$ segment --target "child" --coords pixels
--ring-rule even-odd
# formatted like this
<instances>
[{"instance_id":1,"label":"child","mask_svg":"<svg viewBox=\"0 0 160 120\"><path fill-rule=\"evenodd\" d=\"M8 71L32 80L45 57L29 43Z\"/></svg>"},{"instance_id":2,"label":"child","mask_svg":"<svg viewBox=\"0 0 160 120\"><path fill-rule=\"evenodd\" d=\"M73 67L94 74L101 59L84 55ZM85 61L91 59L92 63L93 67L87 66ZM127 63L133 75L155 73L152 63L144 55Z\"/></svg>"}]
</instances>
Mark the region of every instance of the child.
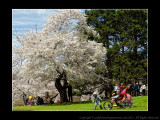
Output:
<instances>
[{"instance_id":1,"label":"child","mask_svg":"<svg viewBox=\"0 0 160 120\"><path fill-rule=\"evenodd\" d=\"M117 95L118 85L119 84L115 84L114 88L114 92L116 96Z\"/></svg>"},{"instance_id":2,"label":"child","mask_svg":"<svg viewBox=\"0 0 160 120\"><path fill-rule=\"evenodd\" d=\"M96 110L97 103L101 109L103 109L100 103L101 100L102 102L102 100L99 96L98 97L96 92L95 91L93 94L93 101L91 102L95 102L94 110Z\"/></svg>"}]
</instances>

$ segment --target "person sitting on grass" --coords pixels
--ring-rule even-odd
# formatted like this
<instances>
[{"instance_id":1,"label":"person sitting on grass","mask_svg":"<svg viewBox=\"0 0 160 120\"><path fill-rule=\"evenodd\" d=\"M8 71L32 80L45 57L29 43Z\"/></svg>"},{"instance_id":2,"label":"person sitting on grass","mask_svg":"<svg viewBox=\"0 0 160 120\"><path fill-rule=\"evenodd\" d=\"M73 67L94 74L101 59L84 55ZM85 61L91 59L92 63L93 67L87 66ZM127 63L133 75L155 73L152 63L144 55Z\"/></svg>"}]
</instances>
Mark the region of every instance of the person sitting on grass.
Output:
<instances>
[{"instance_id":1,"label":"person sitting on grass","mask_svg":"<svg viewBox=\"0 0 160 120\"><path fill-rule=\"evenodd\" d=\"M33 102L32 100L33 96L29 96L28 105L31 106Z\"/></svg>"},{"instance_id":2,"label":"person sitting on grass","mask_svg":"<svg viewBox=\"0 0 160 120\"><path fill-rule=\"evenodd\" d=\"M100 103L101 100L102 102L102 99L98 96L96 92L94 92L93 95L93 101L91 102L95 102L94 110L96 110L96 109L97 103L101 109L103 109Z\"/></svg>"},{"instance_id":3,"label":"person sitting on grass","mask_svg":"<svg viewBox=\"0 0 160 120\"><path fill-rule=\"evenodd\" d=\"M37 105L42 105L44 102L42 98L38 96L37 97Z\"/></svg>"}]
</instances>

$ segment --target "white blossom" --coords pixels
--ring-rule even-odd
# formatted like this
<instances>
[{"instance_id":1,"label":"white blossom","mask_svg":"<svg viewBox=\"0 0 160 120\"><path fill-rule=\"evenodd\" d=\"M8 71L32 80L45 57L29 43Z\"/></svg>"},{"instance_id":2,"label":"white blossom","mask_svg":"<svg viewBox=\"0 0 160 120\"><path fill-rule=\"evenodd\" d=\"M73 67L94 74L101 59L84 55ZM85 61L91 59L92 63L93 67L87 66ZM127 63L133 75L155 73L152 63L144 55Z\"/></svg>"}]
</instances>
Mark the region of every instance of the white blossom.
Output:
<instances>
[{"instance_id":1,"label":"white blossom","mask_svg":"<svg viewBox=\"0 0 160 120\"><path fill-rule=\"evenodd\" d=\"M23 43L23 46L15 48L14 51L16 55L12 60L15 61L20 57L26 60L23 63L21 69L24 71L20 74L23 74L23 80L31 80L31 79L35 81L55 80L58 74L56 69L60 70L64 70L67 72L67 76L68 80L78 81L79 80L82 82L88 81L92 81L97 80L98 75L96 74L95 70L98 68L102 70L107 71L104 61L106 61L106 48L100 43L93 41L88 41L86 36L82 33L85 31L93 33L94 35L98 35L94 28L87 26L85 14L76 9L68 9L64 10L61 10L57 13L53 12L49 17L46 24L42 30L37 32L29 31L24 34L21 40L18 36L17 39ZM77 19L80 22L77 24L72 24L72 20Z\"/></svg>"}]
</instances>

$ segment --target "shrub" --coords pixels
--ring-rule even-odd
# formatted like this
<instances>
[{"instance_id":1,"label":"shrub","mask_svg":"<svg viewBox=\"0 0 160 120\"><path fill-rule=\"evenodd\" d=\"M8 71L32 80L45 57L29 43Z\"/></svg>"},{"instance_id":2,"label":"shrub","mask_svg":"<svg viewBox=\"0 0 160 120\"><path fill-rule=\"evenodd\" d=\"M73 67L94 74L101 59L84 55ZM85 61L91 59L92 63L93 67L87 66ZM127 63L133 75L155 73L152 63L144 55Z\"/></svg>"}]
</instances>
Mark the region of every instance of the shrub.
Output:
<instances>
[{"instance_id":1,"label":"shrub","mask_svg":"<svg viewBox=\"0 0 160 120\"><path fill-rule=\"evenodd\" d=\"M73 92L73 95L77 96L81 96L82 95L81 91L77 90Z\"/></svg>"}]
</instances>

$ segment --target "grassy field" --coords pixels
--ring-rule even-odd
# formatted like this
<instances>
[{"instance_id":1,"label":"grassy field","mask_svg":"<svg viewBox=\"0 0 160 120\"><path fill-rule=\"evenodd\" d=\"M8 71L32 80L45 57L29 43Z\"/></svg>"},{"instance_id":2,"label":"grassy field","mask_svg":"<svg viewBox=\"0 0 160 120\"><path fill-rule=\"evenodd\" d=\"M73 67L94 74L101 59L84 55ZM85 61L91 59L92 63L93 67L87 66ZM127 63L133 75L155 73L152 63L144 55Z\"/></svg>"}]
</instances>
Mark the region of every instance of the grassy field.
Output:
<instances>
[{"instance_id":1,"label":"grassy field","mask_svg":"<svg viewBox=\"0 0 160 120\"><path fill-rule=\"evenodd\" d=\"M97 110L93 110L94 106L94 103L90 102L92 101L87 101L85 102L69 103L57 103L50 105L45 105L29 106L22 106L12 107L12 110L15 111L105 111L107 110L103 109L101 110L97 104ZM125 109L123 108L114 107L110 110L107 111L111 111L148 111L148 96L140 96L138 97L132 97L133 101L133 106L134 107ZM103 107L103 103L106 101L102 101L101 104Z\"/></svg>"}]
</instances>

